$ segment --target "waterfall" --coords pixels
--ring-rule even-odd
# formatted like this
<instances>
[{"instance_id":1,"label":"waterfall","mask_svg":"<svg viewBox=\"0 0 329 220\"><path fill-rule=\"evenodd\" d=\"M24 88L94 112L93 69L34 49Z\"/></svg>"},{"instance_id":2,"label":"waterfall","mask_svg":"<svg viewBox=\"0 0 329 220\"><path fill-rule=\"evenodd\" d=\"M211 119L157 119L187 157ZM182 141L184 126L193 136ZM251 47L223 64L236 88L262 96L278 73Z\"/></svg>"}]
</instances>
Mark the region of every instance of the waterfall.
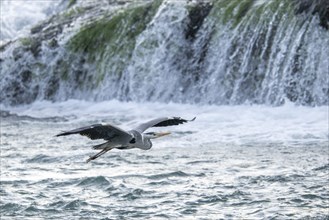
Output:
<instances>
[{"instance_id":1,"label":"waterfall","mask_svg":"<svg viewBox=\"0 0 329 220\"><path fill-rule=\"evenodd\" d=\"M7 105L13 105L31 103L37 100L48 100L59 101L71 98L99 101L113 99L141 102L145 101L212 104L253 104L282 105L287 101L302 105L329 105L329 3L321 0L286 1L272 0L268 1L254 0L182 1L119 1L113 3L106 1L80 1L74 2L53 16L33 27L28 35L0 46L1 56L0 102Z\"/></svg>"},{"instance_id":2,"label":"waterfall","mask_svg":"<svg viewBox=\"0 0 329 220\"><path fill-rule=\"evenodd\" d=\"M0 9L1 19L0 24L1 28L0 37L0 43L3 43L17 36L22 36L28 34L29 28L33 25L38 24L36 23L45 19L50 15L55 13L60 10L60 1L53 2L49 1L30 1L24 4L24 2L20 1L2 0L0 3Z\"/></svg>"}]
</instances>

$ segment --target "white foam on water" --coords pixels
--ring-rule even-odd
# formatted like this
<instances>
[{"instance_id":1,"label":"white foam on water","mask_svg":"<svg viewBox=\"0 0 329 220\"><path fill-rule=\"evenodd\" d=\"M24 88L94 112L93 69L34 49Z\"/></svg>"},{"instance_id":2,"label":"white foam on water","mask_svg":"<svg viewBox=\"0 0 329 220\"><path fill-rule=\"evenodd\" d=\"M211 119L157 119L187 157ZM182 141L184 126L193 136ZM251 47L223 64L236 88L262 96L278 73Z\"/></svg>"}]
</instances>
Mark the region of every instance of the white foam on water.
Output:
<instances>
[{"instance_id":1,"label":"white foam on water","mask_svg":"<svg viewBox=\"0 0 329 220\"><path fill-rule=\"evenodd\" d=\"M118 124L125 129L132 129L138 124L157 117L168 116L177 116L188 119L192 119L196 115L196 121L178 126L156 128L151 129L174 132L170 138L163 138L161 142L157 140L157 146L161 147L169 143L165 140L174 141L179 146L201 145L200 146L217 143L245 145L252 144L290 144L295 146L309 144L328 143L328 106L314 107L296 106L292 104L287 104L280 107L274 107L257 105L224 106L180 104L120 102L116 100L99 102L92 102L76 100L69 100L64 102L58 102L54 103L46 101L39 101L27 106L13 107L8 107L2 106L1 109L6 110L19 115L25 115L39 118L50 117L66 117L68 126L62 129L74 128L74 126L102 122Z\"/></svg>"},{"instance_id":2,"label":"white foam on water","mask_svg":"<svg viewBox=\"0 0 329 220\"><path fill-rule=\"evenodd\" d=\"M29 28L34 25L43 20L53 13L56 7L62 0L1 0L0 7L1 23L1 27L0 44L4 41L10 40L26 34L29 32Z\"/></svg>"}]
</instances>

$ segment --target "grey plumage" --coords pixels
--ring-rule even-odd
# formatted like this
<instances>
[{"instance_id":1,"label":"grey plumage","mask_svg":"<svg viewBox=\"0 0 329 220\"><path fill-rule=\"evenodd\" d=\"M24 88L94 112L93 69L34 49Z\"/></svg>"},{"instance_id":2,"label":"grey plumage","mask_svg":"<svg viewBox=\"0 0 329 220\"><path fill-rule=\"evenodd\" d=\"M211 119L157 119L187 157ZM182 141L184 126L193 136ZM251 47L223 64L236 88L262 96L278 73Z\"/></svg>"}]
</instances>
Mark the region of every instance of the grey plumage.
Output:
<instances>
[{"instance_id":1,"label":"grey plumage","mask_svg":"<svg viewBox=\"0 0 329 220\"><path fill-rule=\"evenodd\" d=\"M161 117L144 123L129 131L126 131L116 126L108 124L96 124L72 130L55 135L58 136L63 136L75 134L86 136L92 140L101 139L106 140L107 142L93 146L92 148L96 150L101 150L100 152L90 157L87 161L88 162L97 158L113 148L122 149L127 149L138 148L143 150L147 150L152 147L152 143L150 139L158 138L159 137L170 134L169 132L156 133L154 132L144 133L148 128L155 127L161 127L177 125L185 123L190 121L194 121L195 117L191 120L187 120L179 117Z\"/></svg>"},{"instance_id":2,"label":"grey plumage","mask_svg":"<svg viewBox=\"0 0 329 220\"><path fill-rule=\"evenodd\" d=\"M196 117L190 120L183 119L179 117L164 117L160 118L157 118L142 124L135 128L134 130L141 132L141 133L151 127L161 127L168 126L177 125L185 123L189 121L194 121Z\"/></svg>"}]
</instances>

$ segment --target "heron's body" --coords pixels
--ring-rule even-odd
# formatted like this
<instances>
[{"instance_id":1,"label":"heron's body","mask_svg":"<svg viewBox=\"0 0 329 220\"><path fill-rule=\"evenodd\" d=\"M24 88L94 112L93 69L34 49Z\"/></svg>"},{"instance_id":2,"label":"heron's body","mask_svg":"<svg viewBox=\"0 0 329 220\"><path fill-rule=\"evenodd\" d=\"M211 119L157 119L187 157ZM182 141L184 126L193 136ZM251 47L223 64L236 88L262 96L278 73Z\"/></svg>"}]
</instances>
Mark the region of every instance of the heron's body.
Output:
<instances>
[{"instance_id":1,"label":"heron's body","mask_svg":"<svg viewBox=\"0 0 329 220\"><path fill-rule=\"evenodd\" d=\"M152 147L152 143L150 139L158 138L159 137L170 134L169 132L160 133L150 132L145 134L144 131L151 127L159 127L175 125L182 124L189 121L184 119L177 117L170 118L168 117L164 117L155 119L140 125L134 129L129 131L126 131L116 126L109 124L95 124L90 126L84 127L61 133L55 136L64 136L74 134L78 134L86 136L93 140L98 139L103 139L107 142L93 146L93 149L102 151L90 157L87 161L88 162L97 158L108 151L114 148L122 150L127 149L138 148L143 150L147 150ZM190 121L192 121L196 118L194 118Z\"/></svg>"},{"instance_id":2,"label":"heron's body","mask_svg":"<svg viewBox=\"0 0 329 220\"><path fill-rule=\"evenodd\" d=\"M113 148L122 149L120 150L127 149L138 148L143 150L147 150L151 148L152 147L152 143L149 138L144 138L144 135L134 130L131 130L127 132L132 135L130 136L132 137L130 141L127 140L129 139L120 139L120 137L115 137L112 139L102 144L101 144L94 146L93 145L93 149L98 150L98 149Z\"/></svg>"}]
</instances>

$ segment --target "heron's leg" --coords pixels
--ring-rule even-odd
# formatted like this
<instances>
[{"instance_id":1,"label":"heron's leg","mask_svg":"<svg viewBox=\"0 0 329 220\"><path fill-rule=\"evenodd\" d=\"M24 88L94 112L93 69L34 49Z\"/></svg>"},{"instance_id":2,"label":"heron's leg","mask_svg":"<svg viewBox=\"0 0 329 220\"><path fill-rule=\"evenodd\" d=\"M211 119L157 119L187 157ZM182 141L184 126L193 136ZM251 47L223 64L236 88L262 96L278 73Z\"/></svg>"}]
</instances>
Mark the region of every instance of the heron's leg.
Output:
<instances>
[{"instance_id":1,"label":"heron's leg","mask_svg":"<svg viewBox=\"0 0 329 220\"><path fill-rule=\"evenodd\" d=\"M91 161L92 160L96 159L107 152L108 151L112 149L110 148L106 148L104 149L98 153L92 156L86 161L87 163Z\"/></svg>"}]
</instances>

